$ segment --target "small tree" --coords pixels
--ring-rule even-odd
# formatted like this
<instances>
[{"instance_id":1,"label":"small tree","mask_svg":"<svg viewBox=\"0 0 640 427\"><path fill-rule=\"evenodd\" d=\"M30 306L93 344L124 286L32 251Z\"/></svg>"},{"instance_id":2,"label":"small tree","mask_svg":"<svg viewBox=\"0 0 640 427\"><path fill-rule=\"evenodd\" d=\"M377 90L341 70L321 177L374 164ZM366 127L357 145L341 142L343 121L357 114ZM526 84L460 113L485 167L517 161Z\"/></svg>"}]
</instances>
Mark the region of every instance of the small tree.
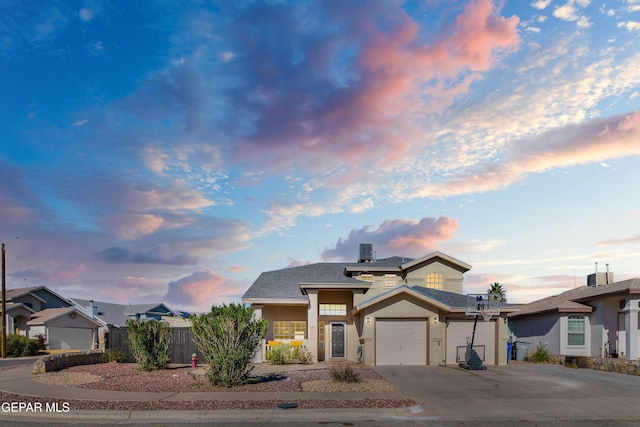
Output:
<instances>
[{"instance_id":1,"label":"small tree","mask_svg":"<svg viewBox=\"0 0 640 427\"><path fill-rule=\"evenodd\" d=\"M170 362L171 356L170 345L172 330L169 324L151 319L152 320L129 319L126 323L128 339L134 357L139 365L140 370L148 371L167 368Z\"/></svg>"},{"instance_id":2,"label":"small tree","mask_svg":"<svg viewBox=\"0 0 640 427\"><path fill-rule=\"evenodd\" d=\"M19 357L39 355L38 341L34 339L30 339L24 336L16 334L9 334L6 338L6 353L7 357Z\"/></svg>"},{"instance_id":3,"label":"small tree","mask_svg":"<svg viewBox=\"0 0 640 427\"><path fill-rule=\"evenodd\" d=\"M254 309L240 304L233 303L229 305L213 306L210 313L190 316L191 328L195 342L204 359L209 365L206 375L210 383L220 386L229 387L245 383L253 367L252 361L266 332L268 322L264 319L253 319Z\"/></svg>"}]
</instances>

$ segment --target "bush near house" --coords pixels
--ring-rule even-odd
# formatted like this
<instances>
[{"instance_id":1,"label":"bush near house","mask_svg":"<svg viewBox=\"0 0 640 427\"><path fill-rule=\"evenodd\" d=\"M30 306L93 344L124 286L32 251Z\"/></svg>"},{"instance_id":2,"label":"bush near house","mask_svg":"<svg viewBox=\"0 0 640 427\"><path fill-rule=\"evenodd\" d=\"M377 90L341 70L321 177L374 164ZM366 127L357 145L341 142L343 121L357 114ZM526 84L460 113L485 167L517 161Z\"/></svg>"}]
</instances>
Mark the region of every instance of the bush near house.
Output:
<instances>
[{"instance_id":1,"label":"bush near house","mask_svg":"<svg viewBox=\"0 0 640 427\"><path fill-rule=\"evenodd\" d=\"M536 350L528 355L528 361L535 363L547 363L551 362L552 358L549 350L540 343L536 346Z\"/></svg>"},{"instance_id":2,"label":"bush near house","mask_svg":"<svg viewBox=\"0 0 640 427\"><path fill-rule=\"evenodd\" d=\"M246 383L253 366L253 359L266 332L268 322L264 319L253 319L254 309L240 304L233 304L212 307L211 312L198 315L191 315L191 330L198 349L209 366L206 375L210 383L218 386L229 387Z\"/></svg>"},{"instance_id":3,"label":"bush near house","mask_svg":"<svg viewBox=\"0 0 640 427\"><path fill-rule=\"evenodd\" d=\"M287 343L280 343L276 346L272 347L266 358L274 365L286 365L294 363L298 363L306 365L313 363L313 358L310 352L305 348L298 346L292 346Z\"/></svg>"},{"instance_id":4,"label":"bush near house","mask_svg":"<svg viewBox=\"0 0 640 427\"><path fill-rule=\"evenodd\" d=\"M134 357L139 365L140 370L149 371L156 369L164 369L168 367L171 359L171 355L170 344L172 332L170 325L154 320L149 320L131 319L126 322L127 333L130 347Z\"/></svg>"},{"instance_id":5,"label":"bush near house","mask_svg":"<svg viewBox=\"0 0 640 427\"><path fill-rule=\"evenodd\" d=\"M17 334L10 334L6 336L6 353L7 357L21 357L39 355L39 348L38 341L34 339L30 339L24 336Z\"/></svg>"}]
</instances>

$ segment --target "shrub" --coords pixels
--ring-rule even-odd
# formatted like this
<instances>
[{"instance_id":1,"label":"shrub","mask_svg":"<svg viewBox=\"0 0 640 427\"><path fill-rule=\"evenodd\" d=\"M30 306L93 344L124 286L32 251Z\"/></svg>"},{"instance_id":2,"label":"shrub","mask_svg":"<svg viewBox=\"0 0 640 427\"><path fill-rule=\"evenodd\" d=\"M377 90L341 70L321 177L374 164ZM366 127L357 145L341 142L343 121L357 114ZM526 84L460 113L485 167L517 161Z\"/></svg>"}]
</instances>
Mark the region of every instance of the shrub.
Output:
<instances>
[{"instance_id":1,"label":"shrub","mask_svg":"<svg viewBox=\"0 0 640 427\"><path fill-rule=\"evenodd\" d=\"M150 371L156 369L164 369L168 367L171 358L170 343L172 333L172 329L168 324L152 320L137 320L129 319L126 323L128 339L132 353L138 364L140 369L144 371Z\"/></svg>"},{"instance_id":2,"label":"shrub","mask_svg":"<svg viewBox=\"0 0 640 427\"><path fill-rule=\"evenodd\" d=\"M299 346L292 346L286 343L280 343L271 349L267 356L267 360L270 360L273 365L286 365L294 363L298 363L306 365L313 363L313 356L307 349Z\"/></svg>"},{"instance_id":3,"label":"shrub","mask_svg":"<svg viewBox=\"0 0 640 427\"><path fill-rule=\"evenodd\" d=\"M287 365L292 363L293 359L293 348L288 344L284 343L280 343L276 346L271 348L269 355L271 363L277 365Z\"/></svg>"},{"instance_id":4,"label":"shrub","mask_svg":"<svg viewBox=\"0 0 640 427\"><path fill-rule=\"evenodd\" d=\"M534 363L549 363L552 358L550 354L549 350L540 343L539 343L535 351L528 356L528 360Z\"/></svg>"},{"instance_id":5,"label":"shrub","mask_svg":"<svg viewBox=\"0 0 640 427\"><path fill-rule=\"evenodd\" d=\"M360 375L352 366L347 365L345 366L341 366L339 367L335 366L331 368L329 373L334 381L341 382L352 383L356 383L360 381Z\"/></svg>"},{"instance_id":6,"label":"shrub","mask_svg":"<svg viewBox=\"0 0 640 427\"><path fill-rule=\"evenodd\" d=\"M253 359L266 332L268 322L264 319L253 319L254 309L240 304L233 304L212 307L211 312L198 315L190 316L192 333L198 349L209 366L206 375L210 383L218 386L229 387L246 383L253 366Z\"/></svg>"},{"instance_id":7,"label":"shrub","mask_svg":"<svg viewBox=\"0 0 640 427\"><path fill-rule=\"evenodd\" d=\"M30 339L24 336L17 334L10 334L6 336L6 353L7 357L21 357L38 355L39 353L38 341L34 339Z\"/></svg>"},{"instance_id":8,"label":"shrub","mask_svg":"<svg viewBox=\"0 0 640 427\"><path fill-rule=\"evenodd\" d=\"M127 361L127 358L125 354L119 349L107 349L105 352L105 356L108 362L123 363Z\"/></svg>"}]
</instances>

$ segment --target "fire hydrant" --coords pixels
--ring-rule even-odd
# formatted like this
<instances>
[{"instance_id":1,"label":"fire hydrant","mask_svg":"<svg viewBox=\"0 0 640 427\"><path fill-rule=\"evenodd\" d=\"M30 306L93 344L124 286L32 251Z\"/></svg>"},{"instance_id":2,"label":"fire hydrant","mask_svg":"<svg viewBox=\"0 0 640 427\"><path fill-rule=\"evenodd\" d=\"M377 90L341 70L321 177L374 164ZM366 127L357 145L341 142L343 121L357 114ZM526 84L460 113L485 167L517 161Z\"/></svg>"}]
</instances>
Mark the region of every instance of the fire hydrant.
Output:
<instances>
[{"instance_id":1,"label":"fire hydrant","mask_svg":"<svg viewBox=\"0 0 640 427\"><path fill-rule=\"evenodd\" d=\"M198 358L196 354L197 353L193 353L191 358L192 362L192 367L195 368L197 367L198 359Z\"/></svg>"}]
</instances>

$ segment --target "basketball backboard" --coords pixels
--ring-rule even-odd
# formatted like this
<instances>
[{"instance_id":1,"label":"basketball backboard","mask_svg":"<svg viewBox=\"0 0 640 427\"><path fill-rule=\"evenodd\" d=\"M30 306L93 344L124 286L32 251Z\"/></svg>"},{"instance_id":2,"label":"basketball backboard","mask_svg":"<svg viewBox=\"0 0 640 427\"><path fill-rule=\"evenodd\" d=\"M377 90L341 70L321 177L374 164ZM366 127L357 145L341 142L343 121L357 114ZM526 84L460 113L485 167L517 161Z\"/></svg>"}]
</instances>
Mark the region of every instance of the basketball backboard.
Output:
<instances>
[{"instance_id":1,"label":"basketball backboard","mask_svg":"<svg viewBox=\"0 0 640 427\"><path fill-rule=\"evenodd\" d=\"M478 316L483 316L484 320L488 321L492 316L496 316L500 314L500 295L496 294L467 294L467 304L465 312L467 315Z\"/></svg>"}]
</instances>

